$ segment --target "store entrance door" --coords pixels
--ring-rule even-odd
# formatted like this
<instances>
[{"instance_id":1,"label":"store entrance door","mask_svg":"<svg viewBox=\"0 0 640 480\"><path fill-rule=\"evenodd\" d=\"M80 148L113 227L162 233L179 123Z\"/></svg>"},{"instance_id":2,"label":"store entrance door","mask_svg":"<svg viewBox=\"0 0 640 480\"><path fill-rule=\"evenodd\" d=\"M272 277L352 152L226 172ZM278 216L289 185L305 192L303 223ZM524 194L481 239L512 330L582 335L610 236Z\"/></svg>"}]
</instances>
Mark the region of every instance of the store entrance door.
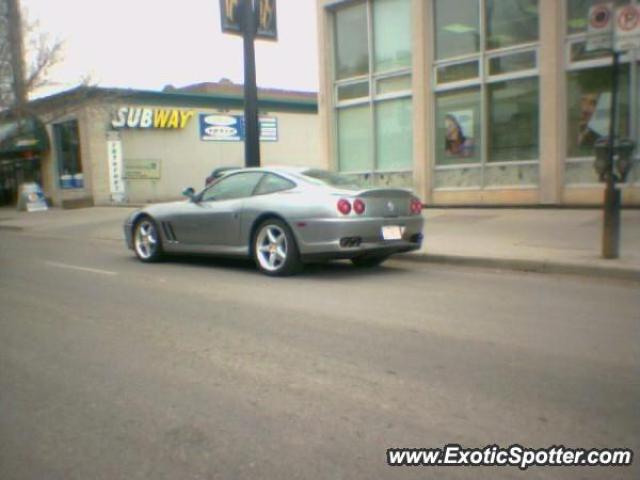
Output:
<instances>
[{"instance_id":1,"label":"store entrance door","mask_svg":"<svg viewBox=\"0 0 640 480\"><path fill-rule=\"evenodd\" d=\"M18 179L16 174L15 161L13 160L0 160L0 206L10 205L14 205L17 200Z\"/></svg>"},{"instance_id":2,"label":"store entrance door","mask_svg":"<svg viewBox=\"0 0 640 480\"><path fill-rule=\"evenodd\" d=\"M28 158L20 158L0 159L0 206L5 205L15 205L17 201L18 193L21 184L33 182L37 183L42 187L42 181L41 164L40 160L37 156Z\"/></svg>"}]
</instances>

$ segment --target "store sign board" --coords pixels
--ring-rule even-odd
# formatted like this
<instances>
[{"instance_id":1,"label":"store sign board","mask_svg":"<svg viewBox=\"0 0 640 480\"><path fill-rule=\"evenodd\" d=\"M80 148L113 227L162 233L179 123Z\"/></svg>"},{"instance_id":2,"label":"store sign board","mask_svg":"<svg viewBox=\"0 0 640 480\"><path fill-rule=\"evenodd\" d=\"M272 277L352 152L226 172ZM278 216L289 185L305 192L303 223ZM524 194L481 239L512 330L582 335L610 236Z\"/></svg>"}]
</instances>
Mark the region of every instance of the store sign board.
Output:
<instances>
[{"instance_id":1,"label":"store sign board","mask_svg":"<svg viewBox=\"0 0 640 480\"><path fill-rule=\"evenodd\" d=\"M277 40L276 0L246 0L254 2L254 8L257 13L256 18L257 27L256 38L267 40ZM241 10L243 0L220 0L220 5L221 27L223 33L229 33L238 35L242 35Z\"/></svg>"},{"instance_id":2,"label":"store sign board","mask_svg":"<svg viewBox=\"0 0 640 480\"><path fill-rule=\"evenodd\" d=\"M614 3L604 3L591 6L589 10L589 14L587 34L586 51L594 51L611 49L613 45L614 15Z\"/></svg>"},{"instance_id":3,"label":"store sign board","mask_svg":"<svg viewBox=\"0 0 640 480\"><path fill-rule=\"evenodd\" d=\"M124 177L128 180L159 180L161 177L161 160L135 159L127 159L125 163Z\"/></svg>"},{"instance_id":4,"label":"store sign board","mask_svg":"<svg viewBox=\"0 0 640 480\"><path fill-rule=\"evenodd\" d=\"M615 50L621 52L640 48L640 6L630 5L616 9L615 16Z\"/></svg>"},{"instance_id":5,"label":"store sign board","mask_svg":"<svg viewBox=\"0 0 640 480\"><path fill-rule=\"evenodd\" d=\"M153 129L183 129L188 123L195 113L189 110L175 109L147 108L126 106L118 108L111 122L111 126L116 129L130 128Z\"/></svg>"},{"instance_id":6,"label":"store sign board","mask_svg":"<svg viewBox=\"0 0 640 480\"><path fill-rule=\"evenodd\" d=\"M110 185L110 191L113 201L118 203L124 201L125 193L125 186L123 176L123 162L122 143L118 134L110 133L107 138L108 165Z\"/></svg>"},{"instance_id":7,"label":"store sign board","mask_svg":"<svg viewBox=\"0 0 640 480\"><path fill-rule=\"evenodd\" d=\"M200 132L200 137L202 141L226 142L239 142L244 140L245 136L245 127L244 116L237 115L199 114ZM278 127L277 118L273 117L259 117L260 141L265 142L278 142Z\"/></svg>"}]
</instances>

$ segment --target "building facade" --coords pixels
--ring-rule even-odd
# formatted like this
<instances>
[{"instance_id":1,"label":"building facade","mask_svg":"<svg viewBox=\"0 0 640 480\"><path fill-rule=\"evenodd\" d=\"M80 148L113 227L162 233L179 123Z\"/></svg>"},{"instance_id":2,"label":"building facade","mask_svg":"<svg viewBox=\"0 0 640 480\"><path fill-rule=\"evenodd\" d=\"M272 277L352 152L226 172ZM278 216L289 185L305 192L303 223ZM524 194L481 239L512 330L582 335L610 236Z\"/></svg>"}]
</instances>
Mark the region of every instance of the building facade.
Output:
<instances>
[{"instance_id":1,"label":"building facade","mask_svg":"<svg viewBox=\"0 0 640 480\"><path fill-rule=\"evenodd\" d=\"M243 89L225 85L218 89L215 84L204 84L185 90L171 88L164 92L95 88L79 88L34 101L29 104L33 122L45 130L45 141L32 141L30 147L18 151L15 144L24 144L29 129L12 142L6 141L0 148L0 182L13 186L14 192L4 192L3 201L15 200L17 186L24 181L38 181L53 205L65 207L93 205L107 205L123 202L136 204L177 199L185 187L203 188L206 177L218 166L244 166ZM259 102L262 164L321 166L319 127L316 94L262 90ZM28 163L31 167L27 176L24 166Z\"/></svg>"},{"instance_id":2,"label":"building facade","mask_svg":"<svg viewBox=\"0 0 640 480\"><path fill-rule=\"evenodd\" d=\"M612 74L612 55L605 52L590 52L585 49L589 7L598 0L317 0L321 73L319 100L324 162L336 169L376 185L402 185L414 188L429 205L601 205L603 189L593 167L593 146L596 140L607 136ZM640 127L640 51L622 55L619 83L618 136L638 142ZM640 168L636 165L622 188L624 205L640 205ZM637 4L636 0L617 0L616 5Z\"/></svg>"}]
</instances>

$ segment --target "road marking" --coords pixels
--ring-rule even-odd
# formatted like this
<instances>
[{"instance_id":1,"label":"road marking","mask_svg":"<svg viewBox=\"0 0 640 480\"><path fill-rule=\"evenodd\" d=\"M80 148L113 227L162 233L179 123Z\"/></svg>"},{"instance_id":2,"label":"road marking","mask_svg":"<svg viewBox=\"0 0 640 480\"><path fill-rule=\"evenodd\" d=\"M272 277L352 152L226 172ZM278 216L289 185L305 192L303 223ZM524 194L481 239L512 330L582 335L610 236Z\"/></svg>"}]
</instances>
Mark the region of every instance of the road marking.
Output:
<instances>
[{"instance_id":1,"label":"road marking","mask_svg":"<svg viewBox=\"0 0 640 480\"><path fill-rule=\"evenodd\" d=\"M48 261L44 261L47 265L60 268L76 270L81 271L93 273L105 275L117 275L117 272L78 266L61 263Z\"/></svg>"}]
</instances>

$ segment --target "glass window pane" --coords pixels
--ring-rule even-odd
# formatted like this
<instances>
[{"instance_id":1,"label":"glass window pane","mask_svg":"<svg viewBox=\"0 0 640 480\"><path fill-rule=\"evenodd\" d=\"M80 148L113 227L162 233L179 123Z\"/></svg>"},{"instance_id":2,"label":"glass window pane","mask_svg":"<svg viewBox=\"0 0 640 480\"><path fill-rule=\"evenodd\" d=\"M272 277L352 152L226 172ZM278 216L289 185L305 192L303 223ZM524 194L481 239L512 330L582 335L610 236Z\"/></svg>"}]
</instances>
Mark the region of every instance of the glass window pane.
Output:
<instances>
[{"instance_id":1,"label":"glass window pane","mask_svg":"<svg viewBox=\"0 0 640 480\"><path fill-rule=\"evenodd\" d=\"M371 146L372 135L369 105L354 107L338 109L338 139L339 171L360 172L371 171L373 168Z\"/></svg>"},{"instance_id":2,"label":"glass window pane","mask_svg":"<svg viewBox=\"0 0 640 480\"><path fill-rule=\"evenodd\" d=\"M367 74L369 69L368 40L368 34L366 4L361 3L340 9L335 12L335 34L336 56L336 78L340 79Z\"/></svg>"},{"instance_id":3,"label":"glass window pane","mask_svg":"<svg viewBox=\"0 0 640 480\"><path fill-rule=\"evenodd\" d=\"M377 93L380 94L390 93L394 92L401 91L411 90L412 86L411 79L411 75L405 75L403 76L386 78L377 80Z\"/></svg>"},{"instance_id":4,"label":"glass window pane","mask_svg":"<svg viewBox=\"0 0 640 480\"><path fill-rule=\"evenodd\" d=\"M373 5L373 26L375 61L375 71L387 71L411 66L411 0L376 0Z\"/></svg>"},{"instance_id":5,"label":"glass window pane","mask_svg":"<svg viewBox=\"0 0 640 480\"><path fill-rule=\"evenodd\" d=\"M218 201L236 199L251 196L254 189L264 174L260 172L248 172L242 173L230 174L214 184L203 193L202 197L202 201Z\"/></svg>"},{"instance_id":6,"label":"glass window pane","mask_svg":"<svg viewBox=\"0 0 640 480\"><path fill-rule=\"evenodd\" d=\"M488 85L489 153L488 161L502 161L531 160L538 159L539 153L539 90L537 78L533 78L493 83Z\"/></svg>"},{"instance_id":7,"label":"glass window pane","mask_svg":"<svg viewBox=\"0 0 640 480\"><path fill-rule=\"evenodd\" d=\"M486 44L488 49L501 48L531 42L538 41L538 0L486 0Z\"/></svg>"},{"instance_id":8,"label":"glass window pane","mask_svg":"<svg viewBox=\"0 0 640 480\"><path fill-rule=\"evenodd\" d=\"M376 104L376 134L377 170L412 170L413 160L412 105L411 97L399 100L387 101Z\"/></svg>"},{"instance_id":9,"label":"glass window pane","mask_svg":"<svg viewBox=\"0 0 640 480\"><path fill-rule=\"evenodd\" d=\"M434 0L436 39L436 58L440 59L447 58L478 52L480 45L479 10L479 0Z\"/></svg>"},{"instance_id":10,"label":"glass window pane","mask_svg":"<svg viewBox=\"0 0 640 480\"><path fill-rule=\"evenodd\" d=\"M504 55L496 57L490 58L489 63L489 75L495 75L509 73L519 71L532 69L536 68L536 55L535 51L528 51L509 55Z\"/></svg>"},{"instance_id":11,"label":"glass window pane","mask_svg":"<svg viewBox=\"0 0 640 480\"><path fill-rule=\"evenodd\" d=\"M441 165L472 163L479 163L481 159L481 105L479 88L473 88L438 94L436 101L436 164Z\"/></svg>"},{"instance_id":12,"label":"glass window pane","mask_svg":"<svg viewBox=\"0 0 640 480\"><path fill-rule=\"evenodd\" d=\"M615 5L618 6L629 4L629 0L567 0L567 32L570 34L585 32L587 32L589 8L593 5L614 1Z\"/></svg>"},{"instance_id":13,"label":"glass window pane","mask_svg":"<svg viewBox=\"0 0 640 480\"><path fill-rule=\"evenodd\" d=\"M368 80L364 82L356 83L357 84L342 85L338 86L338 93L337 91L338 100L341 101L359 98L368 97L369 93L369 85Z\"/></svg>"},{"instance_id":14,"label":"glass window pane","mask_svg":"<svg viewBox=\"0 0 640 480\"><path fill-rule=\"evenodd\" d=\"M479 61L475 60L474 61L450 65L441 66L437 68L437 83L441 84L446 83L460 81L477 78L479 77Z\"/></svg>"},{"instance_id":15,"label":"glass window pane","mask_svg":"<svg viewBox=\"0 0 640 480\"><path fill-rule=\"evenodd\" d=\"M611 67L601 67L568 73L567 84L568 126L567 151L568 157L579 157L592 156L595 141L603 137L608 137L611 94ZM617 135L621 137L629 137L629 103L629 65L623 65L620 70Z\"/></svg>"},{"instance_id":16,"label":"glass window pane","mask_svg":"<svg viewBox=\"0 0 640 480\"><path fill-rule=\"evenodd\" d=\"M78 123L75 119L67 122L54 125L54 135L57 145L59 179L61 188L75 188L81 186L82 178L82 164Z\"/></svg>"},{"instance_id":17,"label":"glass window pane","mask_svg":"<svg viewBox=\"0 0 640 480\"><path fill-rule=\"evenodd\" d=\"M254 193L256 195L260 195L274 193L290 189L296 186L293 182L277 175L271 174L266 174L262 179L259 184Z\"/></svg>"},{"instance_id":18,"label":"glass window pane","mask_svg":"<svg viewBox=\"0 0 640 480\"><path fill-rule=\"evenodd\" d=\"M570 61L572 62L583 61L601 58L610 58L611 56L610 51L604 50L590 51L590 52L586 50L586 41L579 41L571 44L570 51Z\"/></svg>"}]
</instances>

